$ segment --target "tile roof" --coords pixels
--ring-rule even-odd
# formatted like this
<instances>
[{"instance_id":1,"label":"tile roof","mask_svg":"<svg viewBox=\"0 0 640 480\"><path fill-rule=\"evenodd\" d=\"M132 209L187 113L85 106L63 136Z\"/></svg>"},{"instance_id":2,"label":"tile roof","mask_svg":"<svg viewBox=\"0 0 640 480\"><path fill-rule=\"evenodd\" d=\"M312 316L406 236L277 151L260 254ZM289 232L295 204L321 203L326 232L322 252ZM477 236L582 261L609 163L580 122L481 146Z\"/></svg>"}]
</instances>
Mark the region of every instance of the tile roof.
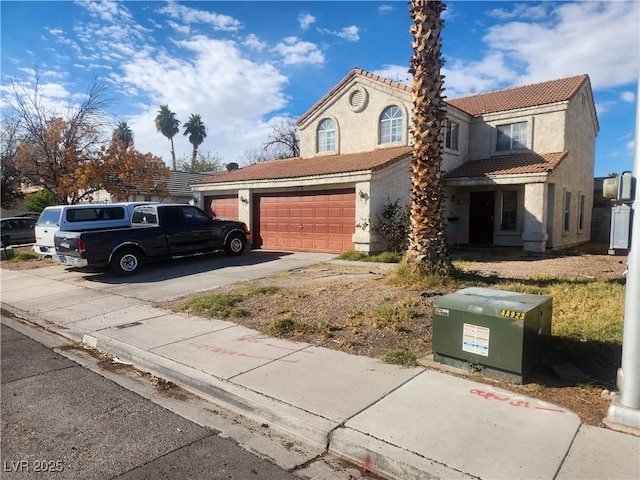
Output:
<instances>
[{"instance_id":1,"label":"tile roof","mask_svg":"<svg viewBox=\"0 0 640 480\"><path fill-rule=\"evenodd\" d=\"M584 83L589 81L587 74L529 85L516 87L449 100L447 103L474 116L491 113L543 105L570 100Z\"/></svg>"},{"instance_id":2,"label":"tile roof","mask_svg":"<svg viewBox=\"0 0 640 480\"><path fill-rule=\"evenodd\" d=\"M493 157L486 159L469 161L457 168L445 174L444 179L446 180L455 178L472 177L491 177L505 175L547 173L553 171L568 154L568 152L562 152L543 154L527 153Z\"/></svg>"},{"instance_id":3,"label":"tile roof","mask_svg":"<svg viewBox=\"0 0 640 480\"><path fill-rule=\"evenodd\" d=\"M178 171L172 171L167 182L167 189L172 196L191 196L192 193L189 185L195 181L210 177L210 174L195 173Z\"/></svg>"},{"instance_id":4,"label":"tile roof","mask_svg":"<svg viewBox=\"0 0 640 480\"><path fill-rule=\"evenodd\" d=\"M449 99L444 102L473 116L530 107L570 100L584 83L590 81L587 74L577 76L528 85L515 87L453 99ZM359 75L407 92L412 92L412 87L366 71L356 67L352 70L336 85L297 120L297 125L300 125L340 89L355 76Z\"/></svg>"},{"instance_id":5,"label":"tile roof","mask_svg":"<svg viewBox=\"0 0 640 480\"><path fill-rule=\"evenodd\" d=\"M331 155L308 158L293 158L260 162L252 165L197 181L193 184L210 184L236 182L306 177L362 171L373 171L382 169L412 154L412 147L404 146L399 147L380 149L368 152L337 155Z\"/></svg>"}]
</instances>

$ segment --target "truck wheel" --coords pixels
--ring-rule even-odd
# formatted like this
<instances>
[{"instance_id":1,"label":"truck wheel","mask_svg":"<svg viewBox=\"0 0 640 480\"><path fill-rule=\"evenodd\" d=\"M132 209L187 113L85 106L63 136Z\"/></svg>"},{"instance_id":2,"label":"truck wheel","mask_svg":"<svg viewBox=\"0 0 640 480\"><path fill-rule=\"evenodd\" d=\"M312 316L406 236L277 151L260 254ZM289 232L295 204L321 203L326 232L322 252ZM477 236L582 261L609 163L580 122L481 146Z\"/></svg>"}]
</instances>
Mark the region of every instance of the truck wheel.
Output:
<instances>
[{"instance_id":1,"label":"truck wheel","mask_svg":"<svg viewBox=\"0 0 640 480\"><path fill-rule=\"evenodd\" d=\"M111 266L118 274L125 275L132 275L138 272L140 268L142 259L141 255L137 250L130 248L125 248L118 251L113 258L111 262Z\"/></svg>"},{"instance_id":2,"label":"truck wheel","mask_svg":"<svg viewBox=\"0 0 640 480\"><path fill-rule=\"evenodd\" d=\"M224 249L227 255L234 256L241 255L244 250L246 245L246 241L242 235L235 233L237 234L231 234L226 240Z\"/></svg>"}]
</instances>

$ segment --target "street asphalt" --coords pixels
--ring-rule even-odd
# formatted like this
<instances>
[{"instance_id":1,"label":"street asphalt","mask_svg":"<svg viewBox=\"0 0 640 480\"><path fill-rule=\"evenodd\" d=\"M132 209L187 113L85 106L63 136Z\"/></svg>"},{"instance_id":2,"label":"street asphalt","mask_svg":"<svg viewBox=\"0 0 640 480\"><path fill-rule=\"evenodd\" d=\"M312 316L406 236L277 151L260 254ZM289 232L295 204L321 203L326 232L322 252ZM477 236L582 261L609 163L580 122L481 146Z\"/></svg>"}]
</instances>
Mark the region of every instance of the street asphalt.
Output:
<instances>
[{"instance_id":1,"label":"street asphalt","mask_svg":"<svg viewBox=\"0 0 640 480\"><path fill-rule=\"evenodd\" d=\"M333 259L329 254L253 251L241 257L216 256L167 265L153 265L133 278L121 278L108 273L67 271L58 266L19 271L2 270L2 307L14 314L68 338L99 349L242 414L394 479L444 478L527 479L636 479L640 477L640 436L584 425L574 413L555 405L427 368L405 368L308 344L269 337L229 321L205 319L156 308L154 303L209 289L227 283L248 280Z\"/></svg>"}]
</instances>

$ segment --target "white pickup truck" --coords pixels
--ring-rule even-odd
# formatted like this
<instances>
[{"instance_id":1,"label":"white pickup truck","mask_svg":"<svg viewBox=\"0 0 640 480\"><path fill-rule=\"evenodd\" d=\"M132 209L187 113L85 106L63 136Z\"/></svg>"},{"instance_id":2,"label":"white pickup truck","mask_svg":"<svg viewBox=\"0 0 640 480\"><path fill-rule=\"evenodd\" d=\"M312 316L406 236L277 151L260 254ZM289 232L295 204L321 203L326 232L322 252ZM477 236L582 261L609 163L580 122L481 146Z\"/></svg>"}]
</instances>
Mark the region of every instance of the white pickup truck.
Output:
<instances>
[{"instance_id":1,"label":"white pickup truck","mask_svg":"<svg viewBox=\"0 0 640 480\"><path fill-rule=\"evenodd\" d=\"M54 238L57 231L85 231L129 226L134 206L157 203L158 202L130 202L103 204L92 204L62 205L46 207L42 212L35 226L35 234L36 242L33 248L36 253L51 256L56 254Z\"/></svg>"}]
</instances>

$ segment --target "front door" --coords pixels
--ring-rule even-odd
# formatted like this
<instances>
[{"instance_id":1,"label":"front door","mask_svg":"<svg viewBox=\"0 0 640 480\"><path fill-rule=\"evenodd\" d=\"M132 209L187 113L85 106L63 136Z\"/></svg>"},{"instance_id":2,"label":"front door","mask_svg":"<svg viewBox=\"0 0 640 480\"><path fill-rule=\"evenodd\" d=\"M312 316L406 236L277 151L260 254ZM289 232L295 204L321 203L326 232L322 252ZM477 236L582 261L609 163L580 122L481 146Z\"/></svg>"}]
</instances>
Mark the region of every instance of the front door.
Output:
<instances>
[{"instance_id":1,"label":"front door","mask_svg":"<svg viewBox=\"0 0 640 480\"><path fill-rule=\"evenodd\" d=\"M493 245L494 223L495 195L495 191L486 191L484 192L470 192L470 209L469 232L469 244Z\"/></svg>"}]
</instances>

